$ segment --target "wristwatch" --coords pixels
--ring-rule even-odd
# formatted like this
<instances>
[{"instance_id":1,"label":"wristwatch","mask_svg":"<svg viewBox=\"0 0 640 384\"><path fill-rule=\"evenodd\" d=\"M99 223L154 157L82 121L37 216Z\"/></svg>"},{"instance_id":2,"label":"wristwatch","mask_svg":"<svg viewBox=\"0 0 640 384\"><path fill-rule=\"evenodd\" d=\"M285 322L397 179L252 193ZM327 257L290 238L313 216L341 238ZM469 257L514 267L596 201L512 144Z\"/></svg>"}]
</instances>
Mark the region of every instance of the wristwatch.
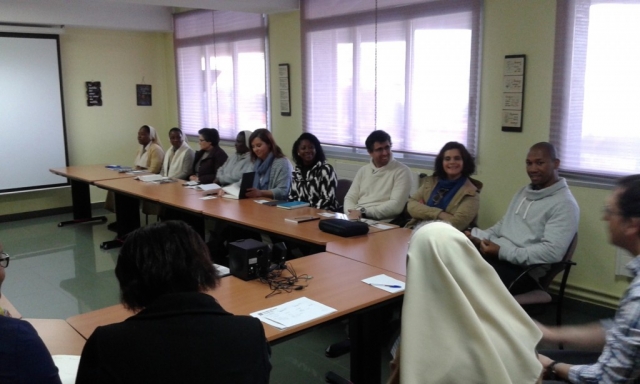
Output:
<instances>
[{"instance_id":1,"label":"wristwatch","mask_svg":"<svg viewBox=\"0 0 640 384\"><path fill-rule=\"evenodd\" d=\"M361 212L361 217L365 218L366 216L366 208L362 207L360 209L359 207L360 214Z\"/></svg>"}]
</instances>

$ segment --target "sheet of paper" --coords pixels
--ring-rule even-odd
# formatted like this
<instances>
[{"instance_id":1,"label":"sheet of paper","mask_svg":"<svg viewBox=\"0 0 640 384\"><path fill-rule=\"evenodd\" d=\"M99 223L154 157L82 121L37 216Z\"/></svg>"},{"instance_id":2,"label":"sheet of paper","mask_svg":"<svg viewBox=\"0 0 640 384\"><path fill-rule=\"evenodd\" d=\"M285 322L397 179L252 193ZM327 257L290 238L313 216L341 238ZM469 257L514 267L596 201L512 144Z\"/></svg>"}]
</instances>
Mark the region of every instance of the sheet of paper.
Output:
<instances>
[{"instance_id":1,"label":"sheet of paper","mask_svg":"<svg viewBox=\"0 0 640 384\"><path fill-rule=\"evenodd\" d=\"M186 182L182 185L189 186L196 186L200 183L196 181L189 181L187 182Z\"/></svg>"},{"instance_id":2,"label":"sheet of paper","mask_svg":"<svg viewBox=\"0 0 640 384\"><path fill-rule=\"evenodd\" d=\"M210 195L206 195L208 196L201 197L200 200L207 200L216 199L216 196Z\"/></svg>"},{"instance_id":3,"label":"sheet of paper","mask_svg":"<svg viewBox=\"0 0 640 384\"><path fill-rule=\"evenodd\" d=\"M471 235L479 239L484 240L489 238L489 234L487 232L480 229L476 227L473 227L471 231Z\"/></svg>"},{"instance_id":4,"label":"sheet of paper","mask_svg":"<svg viewBox=\"0 0 640 384\"><path fill-rule=\"evenodd\" d=\"M284 329L310 321L317 318L325 316L337 310L325 305L309 299L305 297L302 297L278 306L252 313L251 316L255 317L268 324L280 329Z\"/></svg>"},{"instance_id":5,"label":"sheet of paper","mask_svg":"<svg viewBox=\"0 0 640 384\"><path fill-rule=\"evenodd\" d=\"M204 191L208 191L220 189L221 188L218 184L214 183L210 183L212 184L202 184L198 186L198 188Z\"/></svg>"},{"instance_id":6,"label":"sheet of paper","mask_svg":"<svg viewBox=\"0 0 640 384\"><path fill-rule=\"evenodd\" d=\"M375 227L379 229L385 230L394 228L396 226L384 224L382 223L377 223L370 226Z\"/></svg>"},{"instance_id":7,"label":"sheet of paper","mask_svg":"<svg viewBox=\"0 0 640 384\"><path fill-rule=\"evenodd\" d=\"M362 281L367 284L371 285L375 287L391 293L402 292L405 288L405 282L395 279L389 276L384 274L380 274L363 280ZM391 287L393 286L399 286L397 287Z\"/></svg>"},{"instance_id":8,"label":"sheet of paper","mask_svg":"<svg viewBox=\"0 0 640 384\"><path fill-rule=\"evenodd\" d=\"M261 204L262 204L270 202L270 200L265 200L259 199L261 200L254 200L254 202Z\"/></svg>"},{"instance_id":9,"label":"sheet of paper","mask_svg":"<svg viewBox=\"0 0 640 384\"><path fill-rule=\"evenodd\" d=\"M80 356L72 355L52 355L53 361L59 371L59 376L61 380L62 384L75 384L80 358Z\"/></svg>"}]
</instances>

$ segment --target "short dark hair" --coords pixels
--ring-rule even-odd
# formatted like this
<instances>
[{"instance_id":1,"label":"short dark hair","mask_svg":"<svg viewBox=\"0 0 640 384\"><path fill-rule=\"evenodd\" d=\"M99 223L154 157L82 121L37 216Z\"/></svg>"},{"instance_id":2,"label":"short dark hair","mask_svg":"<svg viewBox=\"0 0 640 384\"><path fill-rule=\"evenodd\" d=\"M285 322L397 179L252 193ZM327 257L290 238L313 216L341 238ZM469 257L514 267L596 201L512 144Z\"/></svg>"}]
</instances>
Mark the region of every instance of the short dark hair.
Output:
<instances>
[{"instance_id":1,"label":"short dark hair","mask_svg":"<svg viewBox=\"0 0 640 384\"><path fill-rule=\"evenodd\" d=\"M257 158L251 147L252 143L255 138L260 138L264 142L270 146L272 152L276 158L280 158L285 157L280 147L276 143L271 132L265 128L261 128L255 130L251 135L249 139L249 147L252 161L255 161Z\"/></svg>"},{"instance_id":2,"label":"short dark hair","mask_svg":"<svg viewBox=\"0 0 640 384\"><path fill-rule=\"evenodd\" d=\"M453 141L445 144L441 149L435 160L435 168L434 175L440 178L447 176L443 166L444 155L446 151L450 150L455 149L459 150L463 161L463 165L462 174L464 177L468 177L475 172L476 167L475 162L473 158L464 145L458 142L453 142Z\"/></svg>"},{"instance_id":3,"label":"short dark hair","mask_svg":"<svg viewBox=\"0 0 640 384\"><path fill-rule=\"evenodd\" d=\"M211 143L214 147L217 147L219 143L220 139L217 129L213 128L203 128L198 131L198 132L201 136L202 135L204 140Z\"/></svg>"},{"instance_id":4,"label":"short dark hair","mask_svg":"<svg viewBox=\"0 0 640 384\"><path fill-rule=\"evenodd\" d=\"M303 140L307 140L311 142L315 147L316 154L315 156L314 163L321 161L323 162L327 160L320 142L316 136L307 132L303 132L300 136L294 143L292 149L292 156L297 166L302 166L303 162L302 158L298 154L298 148Z\"/></svg>"},{"instance_id":5,"label":"short dark hair","mask_svg":"<svg viewBox=\"0 0 640 384\"><path fill-rule=\"evenodd\" d=\"M618 207L622 216L626 219L640 217L640 174L627 176L618 180L616 185L621 191L618 197Z\"/></svg>"},{"instance_id":6,"label":"short dark hair","mask_svg":"<svg viewBox=\"0 0 640 384\"><path fill-rule=\"evenodd\" d=\"M184 136L182 130L180 128L174 127L169 130L169 135L173 132L177 132L182 136Z\"/></svg>"},{"instance_id":7,"label":"short dark hair","mask_svg":"<svg viewBox=\"0 0 640 384\"><path fill-rule=\"evenodd\" d=\"M128 235L118 257L115 273L120 285L120 300L125 307L134 310L138 310L147 306L161 296L171 293L186 292L202 292L215 287L219 281L219 277L212 263L207 246L201 238L193 229L183 222L179 221L165 221L140 228Z\"/></svg>"},{"instance_id":8,"label":"short dark hair","mask_svg":"<svg viewBox=\"0 0 640 384\"><path fill-rule=\"evenodd\" d=\"M390 135L382 130L375 130L368 136L365 142L366 148L369 153L373 152L373 147L376 142L383 143L387 141L392 144Z\"/></svg>"},{"instance_id":9,"label":"short dark hair","mask_svg":"<svg viewBox=\"0 0 640 384\"><path fill-rule=\"evenodd\" d=\"M529 149L529 151L534 150L539 150L546 154L550 159L554 161L558 159L556 149L554 145L548 142L539 142L535 144Z\"/></svg>"}]
</instances>

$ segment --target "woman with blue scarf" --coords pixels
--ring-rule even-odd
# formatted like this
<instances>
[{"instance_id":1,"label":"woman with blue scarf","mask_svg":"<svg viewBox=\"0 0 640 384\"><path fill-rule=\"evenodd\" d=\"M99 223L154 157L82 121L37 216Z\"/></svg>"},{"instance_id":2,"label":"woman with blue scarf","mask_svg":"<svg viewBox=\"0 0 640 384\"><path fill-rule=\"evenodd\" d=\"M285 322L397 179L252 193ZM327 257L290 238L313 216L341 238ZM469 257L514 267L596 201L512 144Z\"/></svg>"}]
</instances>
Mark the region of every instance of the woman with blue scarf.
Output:
<instances>
[{"instance_id":1,"label":"woman with blue scarf","mask_svg":"<svg viewBox=\"0 0 640 384\"><path fill-rule=\"evenodd\" d=\"M255 177L253 187L247 190L246 197L250 198L263 197L271 198L275 200L287 200L290 188L293 168L291 164L275 141L271 133L266 129L262 128L254 131L251 135L249 140L251 147L251 157L254 164Z\"/></svg>"},{"instance_id":2,"label":"woman with blue scarf","mask_svg":"<svg viewBox=\"0 0 640 384\"><path fill-rule=\"evenodd\" d=\"M412 228L422 220L442 220L450 223L459 230L467 229L477 215L479 207L479 192L482 187L482 183L469 177L475 170L475 162L465 147L457 142L448 142L440 151L436 158L434 174L427 178L415 194L408 199L407 210L413 219L406 226Z\"/></svg>"}]
</instances>

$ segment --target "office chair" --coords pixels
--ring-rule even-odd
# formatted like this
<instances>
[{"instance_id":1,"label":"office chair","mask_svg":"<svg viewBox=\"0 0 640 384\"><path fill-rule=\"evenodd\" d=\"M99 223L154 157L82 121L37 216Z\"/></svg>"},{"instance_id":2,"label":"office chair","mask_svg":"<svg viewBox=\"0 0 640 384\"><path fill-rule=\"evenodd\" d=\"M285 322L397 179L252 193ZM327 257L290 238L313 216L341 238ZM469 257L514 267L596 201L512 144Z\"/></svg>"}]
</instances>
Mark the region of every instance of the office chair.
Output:
<instances>
[{"instance_id":1,"label":"office chair","mask_svg":"<svg viewBox=\"0 0 640 384\"><path fill-rule=\"evenodd\" d=\"M551 283L557 274L563 271L563 274L555 301L556 307L556 323L559 327L562 322L562 307L566 285L571 267L577 264L571 260L577 245L578 235L576 232L561 262L553 263L535 264L530 266L517 277L508 287L509 291L519 279L531 271L540 268L548 268L545 274L538 281L540 288L525 293L514 295L515 299L528 313L531 309L553 303L553 298L548 291Z\"/></svg>"},{"instance_id":2,"label":"office chair","mask_svg":"<svg viewBox=\"0 0 640 384\"><path fill-rule=\"evenodd\" d=\"M336 200L338 204L336 211L339 212L343 212L344 208L344 199L350 187L351 187L352 181L347 179L339 179L337 183L336 194Z\"/></svg>"}]
</instances>

